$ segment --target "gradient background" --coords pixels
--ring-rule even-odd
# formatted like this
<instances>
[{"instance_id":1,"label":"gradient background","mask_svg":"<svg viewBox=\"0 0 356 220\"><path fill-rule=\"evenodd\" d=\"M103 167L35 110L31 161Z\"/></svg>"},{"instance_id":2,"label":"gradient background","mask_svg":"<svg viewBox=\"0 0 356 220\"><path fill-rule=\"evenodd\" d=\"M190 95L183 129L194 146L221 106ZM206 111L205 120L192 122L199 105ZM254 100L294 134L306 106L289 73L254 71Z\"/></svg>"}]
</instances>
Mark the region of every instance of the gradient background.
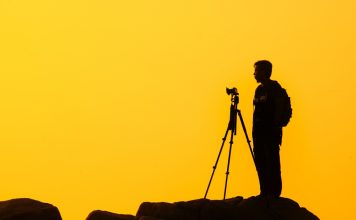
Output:
<instances>
[{"instance_id":1,"label":"gradient background","mask_svg":"<svg viewBox=\"0 0 356 220\"><path fill-rule=\"evenodd\" d=\"M253 77L253 63L260 59L270 59L274 65L272 78L278 80L287 90L292 99L294 115L285 131L281 150L283 185L282 196L291 198L323 219L353 219L356 215L354 201L356 194L355 133L355 86L356 78L354 68L356 57L356 2L351 0L327 1L316 0L283 1L279 0L265 1L192 1L188 0L170 1L160 0L140 1L78 0L0 0L0 146L1 200L22 197L28 197L57 205L64 220L84 219L94 209L135 214L142 201L165 201L170 202L195 199L203 197L228 121L230 99L225 93L225 87L238 87L240 94L240 107L251 137L252 99L257 84ZM228 197L240 195L248 198L259 193L258 179L240 125L233 150ZM208 197L212 199L222 199L225 176L227 152L227 146L219 164Z\"/></svg>"}]
</instances>

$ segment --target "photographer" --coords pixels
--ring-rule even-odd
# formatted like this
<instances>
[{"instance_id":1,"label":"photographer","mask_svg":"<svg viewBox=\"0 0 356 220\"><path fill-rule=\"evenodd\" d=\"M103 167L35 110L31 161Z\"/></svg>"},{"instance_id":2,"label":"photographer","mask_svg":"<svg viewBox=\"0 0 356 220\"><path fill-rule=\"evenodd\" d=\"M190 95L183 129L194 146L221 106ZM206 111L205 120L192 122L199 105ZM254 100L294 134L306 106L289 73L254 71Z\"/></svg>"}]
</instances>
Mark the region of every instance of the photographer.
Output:
<instances>
[{"instance_id":1,"label":"photographer","mask_svg":"<svg viewBox=\"0 0 356 220\"><path fill-rule=\"evenodd\" d=\"M254 65L255 70L254 75L256 81L261 84L256 88L254 99L253 130L252 134L253 138L255 161L260 184L260 196L275 197L279 197L282 190L282 186L280 162L280 157L279 152L282 139L282 126L278 122L279 119L277 99L281 94L282 88L278 82L270 79L272 71L272 63L266 60L256 61Z\"/></svg>"}]
</instances>

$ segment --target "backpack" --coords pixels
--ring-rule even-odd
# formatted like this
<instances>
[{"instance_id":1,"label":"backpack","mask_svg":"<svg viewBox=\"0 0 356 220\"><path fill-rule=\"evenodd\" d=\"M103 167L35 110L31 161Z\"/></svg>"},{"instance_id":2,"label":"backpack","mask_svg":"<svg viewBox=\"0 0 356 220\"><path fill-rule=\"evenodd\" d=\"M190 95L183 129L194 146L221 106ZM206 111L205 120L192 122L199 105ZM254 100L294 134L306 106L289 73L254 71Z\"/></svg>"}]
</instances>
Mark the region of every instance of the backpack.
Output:
<instances>
[{"instance_id":1,"label":"backpack","mask_svg":"<svg viewBox=\"0 0 356 220\"><path fill-rule=\"evenodd\" d=\"M292 110L290 97L288 96L287 92L284 88L280 87L280 91L278 95L275 100L276 108L276 113L275 117L276 121L277 124L283 127L287 126L292 116Z\"/></svg>"}]
</instances>

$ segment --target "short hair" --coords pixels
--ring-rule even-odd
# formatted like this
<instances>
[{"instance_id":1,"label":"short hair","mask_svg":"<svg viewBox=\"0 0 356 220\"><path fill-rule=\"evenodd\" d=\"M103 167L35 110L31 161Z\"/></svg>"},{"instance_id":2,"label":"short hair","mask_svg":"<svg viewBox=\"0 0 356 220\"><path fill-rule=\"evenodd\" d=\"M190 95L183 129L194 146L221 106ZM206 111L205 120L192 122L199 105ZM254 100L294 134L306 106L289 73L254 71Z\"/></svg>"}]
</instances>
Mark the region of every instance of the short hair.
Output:
<instances>
[{"instance_id":1,"label":"short hair","mask_svg":"<svg viewBox=\"0 0 356 220\"><path fill-rule=\"evenodd\" d=\"M266 60L259 60L261 61L257 61L254 65L254 67L259 69L260 70L264 71L267 77L270 78L270 77L272 73L272 63L270 61Z\"/></svg>"}]
</instances>

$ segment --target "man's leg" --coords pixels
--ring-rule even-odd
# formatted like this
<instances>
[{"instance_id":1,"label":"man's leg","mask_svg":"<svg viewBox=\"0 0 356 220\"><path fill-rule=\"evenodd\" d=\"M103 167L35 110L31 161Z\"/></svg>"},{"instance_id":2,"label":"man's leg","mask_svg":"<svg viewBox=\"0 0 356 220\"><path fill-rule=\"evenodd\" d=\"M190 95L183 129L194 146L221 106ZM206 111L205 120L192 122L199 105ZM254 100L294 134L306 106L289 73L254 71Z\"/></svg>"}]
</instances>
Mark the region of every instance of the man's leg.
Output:
<instances>
[{"instance_id":1,"label":"man's leg","mask_svg":"<svg viewBox=\"0 0 356 220\"><path fill-rule=\"evenodd\" d=\"M264 196L268 194L268 190L267 183L268 185L267 178L266 159L265 148L264 143L259 143L258 141L254 141L254 149L255 163L258 175L260 186L260 195L262 195Z\"/></svg>"},{"instance_id":2,"label":"man's leg","mask_svg":"<svg viewBox=\"0 0 356 220\"><path fill-rule=\"evenodd\" d=\"M281 195L282 187L281 171L279 150L280 151L279 145L273 145L275 146L271 146L268 156L269 156L268 160L269 166L269 173L268 178L269 184L269 193L273 196L279 197Z\"/></svg>"}]
</instances>

